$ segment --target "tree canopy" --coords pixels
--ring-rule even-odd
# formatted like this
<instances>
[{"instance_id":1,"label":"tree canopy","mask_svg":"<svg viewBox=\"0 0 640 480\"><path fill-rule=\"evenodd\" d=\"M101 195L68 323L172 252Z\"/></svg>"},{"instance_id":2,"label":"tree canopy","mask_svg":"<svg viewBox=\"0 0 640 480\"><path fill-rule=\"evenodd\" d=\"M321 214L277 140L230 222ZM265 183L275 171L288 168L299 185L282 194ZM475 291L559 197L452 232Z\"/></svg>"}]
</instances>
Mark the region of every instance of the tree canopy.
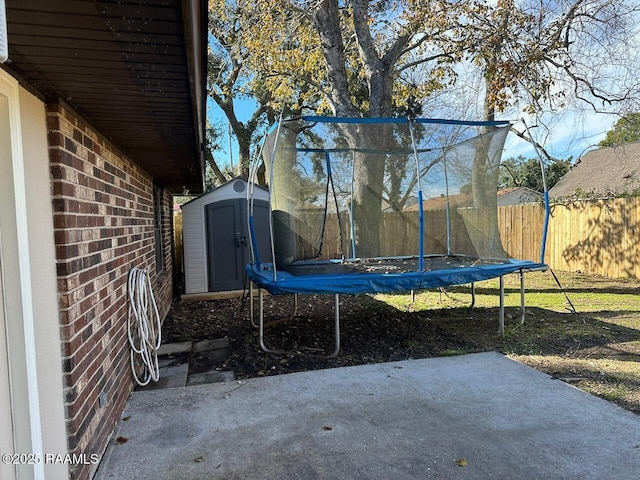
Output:
<instances>
[{"instance_id":1,"label":"tree canopy","mask_svg":"<svg viewBox=\"0 0 640 480\"><path fill-rule=\"evenodd\" d=\"M539 192L544 192L544 187L539 159L535 158L527 158L521 156L508 158L502 161L498 182L498 188L501 189L513 187L526 187ZM572 158L562 161L557 161L545 166L545 175L548 189L552 188L569 169L572 163Z\"/></svg>"},{"instance_id":2,"label":"tree canopy","mask_svg":"<svg viewBox=\"0 0 640 480\"><path fill-rule=\"evenodd\" d=\"M605 138L599 143L599 146L604 147L610 147L640 141L640 113L633 113L621 117L613 126L611 130L607 131Z\"/></svg>"},{"instance_id":3,"label":"tree canopy","mask_svg":"<svg viewBox=\"0 0 640 480\"><path fill-rule=\"evenodd\" d=\"M640 103L640 80L637 75L640 49L636 32L640 6L635 0L209 0L210 30L214 40L213 97L234 126L233 100L242 95L253 95L260 106L256 114L312 112L342 117L382 117L442 113L450 117L491 120L500 115L520 117L523 111L537 116L546 111L558 111L578 102L596 111L620 112ZM377 230L380 204L383 171L373 171L365 161L355 160L354 210L364 221L355 228ZM344 139L348 143L353 132L345 128ZM242 128L233 128L240 142ZM516 133L531 141L525 131ZM472 186L475 195L483 190ZM376 138L367 139L375 147Z\"/></svg>"},{"instance_id":4,"label":"tree canopy","mask_svg":"<svg viewBox=\"0 0 640 480\"><path fill-rule=\"evenodd\" d=\"M543 109L559 109L578 99L596 109L616 109L618 104L638 101L637 58L634 53L635 25L640 8L634 0L472 0L464 2L441 0L210 0L211 30L225 59L226 71L215 70L226 79L244 77L243 92L225 86L221 89L225 95L251 93L277 111L303 109L340 116L386 116L409 113L424 104L431 95L464 82L468 88L479 88L480 111L467 107L466 115L487 118L517 106L536 113ZM481 85L472 84L478 77L482 79Z\"/></svg>"}]
</instances>

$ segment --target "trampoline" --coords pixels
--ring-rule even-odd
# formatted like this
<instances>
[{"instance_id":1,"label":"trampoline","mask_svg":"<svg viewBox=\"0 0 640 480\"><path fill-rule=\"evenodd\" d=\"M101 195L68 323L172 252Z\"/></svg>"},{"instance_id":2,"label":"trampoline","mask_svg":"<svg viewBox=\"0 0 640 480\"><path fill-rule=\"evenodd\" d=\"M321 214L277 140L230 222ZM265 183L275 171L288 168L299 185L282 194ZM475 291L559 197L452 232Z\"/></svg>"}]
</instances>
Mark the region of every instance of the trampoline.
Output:
<instances>
[{"instance_id":1,"label":"trampoline","mask_svg":"<svg viewBox=\"0 0 640 480\"><path fill-rule=\"evenodd\" d=\"M260 347L267 352L277 352L264 344L263 289L273 295L292 294L335 294L335 345L330 357L337 355L340 346L339 294L406 292L463 284L472 284L472 306L475 300L474 282L500 278L500 308L499 331L504 333L504 275L518 273L521 279L521 321L524 321L524 272L545 270L544 249L549 213L548 196L545 191L546 216L539 262L512 259L503 247L498 226L497 191L498 175L504 143L511 126L509 121L483 122L414 118L334 118L305 116L282 120L272 127L262 143L260 157L266 168L270 199L270 252L260 250L254 229L252 195L258 162L253 163L248 192L248 215L252 261L246 268L247 277L259 288L259 311ZM273 258L268 264L260 259Z\"/></svg>"}]
</instances>

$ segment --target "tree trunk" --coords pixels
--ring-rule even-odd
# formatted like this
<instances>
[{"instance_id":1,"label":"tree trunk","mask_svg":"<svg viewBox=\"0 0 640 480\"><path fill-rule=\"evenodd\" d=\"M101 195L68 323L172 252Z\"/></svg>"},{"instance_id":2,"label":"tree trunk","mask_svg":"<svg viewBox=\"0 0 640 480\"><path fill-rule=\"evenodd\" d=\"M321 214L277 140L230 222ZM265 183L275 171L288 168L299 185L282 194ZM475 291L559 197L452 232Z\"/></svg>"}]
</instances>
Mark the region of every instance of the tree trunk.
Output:
<instances>
[{"instance_id":1,"label":"tree trunk","mask_svg":"<svg viewBox=\"0 0 640 480\"><path fill-rule=\"evenodd\" d=\"M237 174L247 179L249 175L250 153L251 143L251 132L249 132L243 128L237 132L234 130L238 143L239 147L239 161L238 165Z\"/></svg>"},{"instance_id":2,"label":"tree trunk","mask_svg":"<svg viewBox=\"0 0 640 480\"><path fill-rule=\"evenodd\" d=\"M385 166L385 154L364 154L360 153L355 156L354 163L353 220L355 233L356 253L358 257L380 256L380 229L382 210L382 197ZM327 68L332 106L336 116L353 117L359 115L359 110L353 106L346 69L346 64L338 4L337 0L321 0L315 9L314 23L320 37ZM354 0L352 3L354 24L358 46L369 90L369 117L386 117L392 114L392 92L393 78L390 67L397 58L381 59L376 50L368 25L369 13L369 2L365 0ZM344 125L342 129L350 147L377 151L383 134L369 138L352 125Z\"/></svg>"},{"instance_id":3,"label":"tree trunk","mask_svg":"<svg viewBox=\"0 0 640 480\"><path fill-rule=\"evenodd\" d=\"M370 153L371 151L382 150L386 147L379 140L385 140L388 136L376 129L376 135L368 134L366 129L359 129L351 124L345 124L341 129L349 145L353 148L368 150L368 153L356 153L354 160L354 179L352 200L354 232L354 239L356 246L355 255L360 258L381 257L380 237L382 210L382 199L386 154L382 153ZM380 129L383 124L379 124Z\"/></svg>"},{"instance_id":4,"label":"tree trunk","mask_svg":"<svg viewBox=\"0 0 640 480\"><path fill-rule=\"evenodd\" d=\"M356 248L356 256L360 258L381 257L380 244L381 216L382 212L382 192L384 169L384 154L364 154L360 153L355 156L354 173L353 210L354 232Z\"/></svg>"},{"instance_id":5,"label":"tree trunk","mask_svg":"<svg viewBox=\"0 0 640 480\"><path fill-rule=\"evenodd\" d=\"M221 184L226 182L228 180L221 171L218 166L213 156L209 150L205 149L206 158L213 172L217 179Z\"/></svg>"},{"instance_id":6,"label":"tree trunk","mask_svg":"<svg viewBox=\"0 0 640 480\"><path fill-rule=\"evenodd\" d=\"M472 172L472 195L475 212L475 230L470 233L477 256L481 258L505 258L509 256L502 247L497 215L497 189L499 170L498 166L489 163L489 155L491 143L490 134L496 127L484 127L481 131L481 135L486 135L485 140L477 143ZM495 121L495 109L488 99L488 91L484 101L483 116L485 121ZM490 81L487 77L486 82L488 89Z\"/></svg>"}]
</instances>

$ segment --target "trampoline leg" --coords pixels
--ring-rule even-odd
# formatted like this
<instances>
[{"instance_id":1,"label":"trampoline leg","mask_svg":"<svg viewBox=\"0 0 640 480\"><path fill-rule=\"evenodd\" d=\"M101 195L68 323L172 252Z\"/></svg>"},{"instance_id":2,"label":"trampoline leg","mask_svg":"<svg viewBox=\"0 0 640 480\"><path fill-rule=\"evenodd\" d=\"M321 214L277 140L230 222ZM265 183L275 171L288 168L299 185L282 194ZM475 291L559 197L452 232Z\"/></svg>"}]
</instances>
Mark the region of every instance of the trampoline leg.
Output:
<instances>
[{"instance_id":1,"label":"trampoline leg","mask_svg":"<svg viewBox=\"0 0 640 480\"><path fill-rule=\"evenodd\" d=\"M500 276L499 279L500 292L499 311L499 332L501 337L504 337L504 280L503 276Z\"/></svg>"},{"instance_id":2,"label":"trampoline leg","mask_svg":"<svg viewBox=\"0 0 640 480\"><path fill-rule=\"evenodd\" d=\"M339 321L340 319L339 298L339 294L335 294L335 303L334 312L335 316L334 318L335 322L334 326L335 332L335 344L333 352L329 356L329 358L333 358L337 356L339 352L340 346L340 325Z\"/></svg>"},{"instance_id":3,"label":"trampoline leg","mask_svg":"<svg viewBox=\"0 0 640 480\"><path fill-rule=\"evenodd\" d=\"M265 344L264 339L264 295L263 291L260 287L259 290L259 343L262 350L267 353L285 354L287 352L276 350L269 349Z\"/></svg>"},{"instance_id":4,"label":"trampoline leg","mask_svg":"<svg viewBox=\"0 0 640 480\"><path fill-rule=\"evenodd\" d=\"M469 308L473 308L475 304L476 299L476 295L475 284L473 281L471 284L471 292L472 300L470 305Z\"/></svg>"},{"instance_id":5,"label":"trampoline leg","mask_svg":"<svg viewBox=\"0 0 640 480\"><path fill-rule=\"evenodd\" d=\"M263 290L259 288L259 341L260 347L265 353L286 354L290 354L295 353L279 350L274 350L267 347L264 340L264 329L265 325L264 318L264 311ZM308 356L328 358L333 358L338 355L340 347L340 326L339 321L340 317L339 302L339 295L335 294L335 322L334 326L335 332L335 340L333 352L329 355L325 356L326 355L307 354L296 352L297 355ZM297 311L298 300L297 293L295 296L295 307Z\"/></svg>"},{"instance_id":6,"label":"trampoline leg","mask_svg":"<svg viewBox=\"0 0 640 480\"><path fill-rule=\"evenodd\" d=\"M266 352L271 351L264 345L264 318L263 291L259 287L259 341L261 349Z\"/></svg>"},{"instance_id":7,"label":"trampoline leg","mask_svg":"<svg viewBox=\"0 0 640 480\"><path fill-rule=\"evenodd\" d=\"M250 322L253 328L257 328L259 326L255 323L254 316L255 315L254 311L253 284L252 280L250 283L249 290L250 302L249 306L250 310Z\"/></svg>"},{"instance_id":8,"label":"trampoline leg","mask_svg":"<svg viewBox=\"0 0 640 480\"><path fill-rule=\"evenodd\" d=\"M264 352L271 353L283 354L287 352L269 349L265 344L264 339L264 296L263 289L259 288L259 343L261 348Z\"/></svg>"},{"instance_id":9,"label":"trampoline leg","mask_svg":"<svg viewBox=\"0 0 640 480\"><path fill-rule=\"evenodd\" d=\"M525 321L525 291L524 276L524 272L520 270L520 285L521 307L521 315L520 324L523 325Z\"/></svg>"}]
</instances>

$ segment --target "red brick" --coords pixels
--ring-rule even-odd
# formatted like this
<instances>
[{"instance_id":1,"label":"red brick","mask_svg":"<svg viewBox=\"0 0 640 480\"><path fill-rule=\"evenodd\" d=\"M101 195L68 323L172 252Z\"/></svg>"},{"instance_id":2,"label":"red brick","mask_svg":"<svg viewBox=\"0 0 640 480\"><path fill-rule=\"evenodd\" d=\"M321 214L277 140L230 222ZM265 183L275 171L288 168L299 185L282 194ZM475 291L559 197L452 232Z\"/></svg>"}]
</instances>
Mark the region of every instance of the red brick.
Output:
<instances>
[{"instance_id":1,"label":"red brick","mask_svg":"<svg viewBox=\"0 0 640 480\"><path fill-rule=\"evenodd\" d=\"M47 122L49 133L54 218L60 310L60 332L62 345L69 450L85 453L102 453L133 386L129 365L129 348L127 338L128 301L126 276L133 265L145 268L150 272L159 309L164 316L170 305L172 292L171 253L173 246L171 206L172 196L166 193L162 200L162 218L165 223L162 229L165 273L161 277L155 278L153 183L151 178L104 139L97 135L70 111L55 104L47 105ZM91 469L81 466L72 472L72 478L86 480ZM66 138L59 128L64 121L75 125L71 138ZM102 390L107 394L108 404L102 408L97 407L97 396ZM80 145L89 150L85 161L72 154ZM88 244L85 251L80 249L80 242ZM101 156L109 151L109 162ZM103 347L105 335L110 339Z\"/></svg>"}]
</instances>

